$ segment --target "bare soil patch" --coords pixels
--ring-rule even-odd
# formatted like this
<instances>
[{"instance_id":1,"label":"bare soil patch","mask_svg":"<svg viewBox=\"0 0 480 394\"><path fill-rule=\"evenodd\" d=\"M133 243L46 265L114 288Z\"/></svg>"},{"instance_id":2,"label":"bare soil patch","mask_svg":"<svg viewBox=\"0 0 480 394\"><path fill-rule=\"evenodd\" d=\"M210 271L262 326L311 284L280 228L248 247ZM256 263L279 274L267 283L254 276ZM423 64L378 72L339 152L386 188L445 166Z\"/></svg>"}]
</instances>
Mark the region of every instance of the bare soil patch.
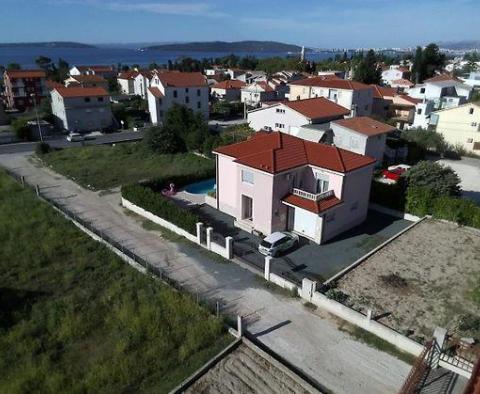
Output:
<instances>
[{"instance_id":1,"label":"bare soil patch","mask_svg":"<svg viewBox=\"0 0 480 394\"><path fill-rule=\"evenodd\" d=\"M431 337L437 325L446 328L452 333L480 338L480 232L453 224L429 219L422 222L379 251L338 281L337 290L348 295L346 303L356 309L366 313L367 309L371 309L381 322L417 340L423 340Z\"/></svg>"}]
</instances>

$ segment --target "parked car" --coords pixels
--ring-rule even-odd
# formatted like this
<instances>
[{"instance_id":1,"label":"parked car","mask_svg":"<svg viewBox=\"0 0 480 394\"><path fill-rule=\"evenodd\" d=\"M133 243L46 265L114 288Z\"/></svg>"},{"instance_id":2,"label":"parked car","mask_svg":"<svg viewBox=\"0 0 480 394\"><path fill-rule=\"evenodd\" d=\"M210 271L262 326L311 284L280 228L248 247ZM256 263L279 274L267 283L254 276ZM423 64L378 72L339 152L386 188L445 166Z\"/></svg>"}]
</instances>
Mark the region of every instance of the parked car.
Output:
<instances>
[{"instance_id":1,"label":"parked car","mask_svg":"<svg viewBox=\"0 0 480 394\"><path fill-rule=\"evenodd\" d=\"M295 234L288 232L274 232L262 240L258 248L259 252L264 255L269 256L276 257L281 253L291 249L298 246L299 242L299 236Z\"/></svg>"},{"instance_id":2,"label":"parked car","mask_svg":"<svg viewBox=\"0 0 480 394\"><path fill-rule=\"evenodd\" d=\"M397 182L403 174L407 172L410 168L410 166L402 164L398 165L394 165L387 168L389 169L383 170L382 175L385 178L392 181Z\"/></svg>"},{"instance_id":3,"label":"parked car","mask_svg":"<svg viewBox=\"0 0 480 394\"><path fill-rule=\"evenodd\" d=\"M72 142L84 141L84 136L79 133L71 133L66 137L67 141Z\"/></svg>"}]
</instances>

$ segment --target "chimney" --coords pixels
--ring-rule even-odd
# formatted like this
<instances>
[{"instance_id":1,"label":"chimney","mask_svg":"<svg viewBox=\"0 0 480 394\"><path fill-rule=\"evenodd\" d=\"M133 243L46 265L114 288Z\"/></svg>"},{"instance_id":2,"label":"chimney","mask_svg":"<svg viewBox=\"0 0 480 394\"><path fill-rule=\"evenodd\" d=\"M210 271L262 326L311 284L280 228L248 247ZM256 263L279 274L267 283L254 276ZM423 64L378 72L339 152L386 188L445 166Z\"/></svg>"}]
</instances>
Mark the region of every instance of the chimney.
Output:
<instances>
[{"instance_id":1,"label":"chimney","mask_svg":"<svg viewBox=\"0 0 480 394\"><path fill-rule=\"evenodd\" d=\"M351 117L353 118L357 116L357 105L353 105L351 111Z\"/></svg>"}]
</instances>

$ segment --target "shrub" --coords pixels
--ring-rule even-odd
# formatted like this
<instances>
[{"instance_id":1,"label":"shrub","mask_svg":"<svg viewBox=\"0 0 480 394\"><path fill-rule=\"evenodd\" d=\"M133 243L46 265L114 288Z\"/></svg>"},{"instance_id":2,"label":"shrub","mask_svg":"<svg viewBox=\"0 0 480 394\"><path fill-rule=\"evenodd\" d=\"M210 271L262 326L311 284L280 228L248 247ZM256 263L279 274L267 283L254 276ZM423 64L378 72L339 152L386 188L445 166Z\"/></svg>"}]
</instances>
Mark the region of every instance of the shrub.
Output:
<instances>
[{"instance_id":1,"label":"shrub","mask_svg":"<svg viewBox=\"0 0 480 394\"><path fill-rule=\"evenodd\" d=\"M432 212L434 200L436 196L431 188L419 187L412 187L414 186L408 188L406 200L406 211L410 213L421 217L431 213Z\"/></svg>"},{"instance_id":2,"label":"shrub","mask_svg":"<svg viewBox=\"0 0 480 394\"><path fill-rule=\"evenodd\" d=\"M153 151L160 154L173 154L186 151L186 147L184 142L180 136L171 128L166 126L160 127L153 127L147 130L145 134L144 140L148 147Z\"/></svg>"},{"instance_id":3,"label":"shrub","mask_svg":"<svg viewBox=\"0 0 480 394\"><path fill-rule=\"evenodd\" d=\"M424 187L432 189L435 194L439 196L447 195L452 196L459 196L461 192L460 183L460 179L456 173L450 167L442 165L438 163L429 161L422 161L415 165L406 173L405 177L409 187Z\"/></svg>"},{"instance_id":4,"label":"shrub","mask_svg":"<svg viewBox=\"0 0 480 394\"><path fill-rule=\"evenodd\" d=\"M40 156L46 154L50 152L51 148L49 144L44 142L42 142L37 144L35 149L35 153Z\"/></svg>"},{"instance_id":5,"label":"shrub","mask_svg":"<svg viewBox=\"0 0 480 394\"><path fill-rule=\"evenodd\" d=\"M372 183L370 200L375 203L385 206L389 208L401 211L405 211L405 192L404 187L402 182L395 184L390 185L379 182L373 181Z\"/></svg>"},{"instance_id":6,"label":"shrub","mask_svg":"<svg viewBox=\"0 0 480 394\"><path fill-rule=\"evenodd\" d=\"M31 132L30 128L27 123L28 122L28 118L22 118L22 117L16 119L12 121L11 125L16 134L16 136L20 139L25 140L29 140L31 137Z\"/></svg>"},{"instance_id":7,"label":"shrub","mask_svg":"<svg viewBox=\"0 0 480 394\"><path fill-rule=\"evenodd\" d=\"M345 305L349 298L349 295L339 290L333 289L333 288L326 291L325 296L328 298L343 304Z\"/></svg>"},{"instance_id":8,"label":"shrub","mask_svg":"<svg viewBox=\"0 0 480 394\"><path fill-rule=\"evenodd\" d=\"M172 201L162 195L143 185L137 184L124 186L122 188L122 196L131 202L160 217L176 225L192 234L196 234L196 223L201 221L200 217L194 213L178 206Z\"/></svg>"}]
</instances>

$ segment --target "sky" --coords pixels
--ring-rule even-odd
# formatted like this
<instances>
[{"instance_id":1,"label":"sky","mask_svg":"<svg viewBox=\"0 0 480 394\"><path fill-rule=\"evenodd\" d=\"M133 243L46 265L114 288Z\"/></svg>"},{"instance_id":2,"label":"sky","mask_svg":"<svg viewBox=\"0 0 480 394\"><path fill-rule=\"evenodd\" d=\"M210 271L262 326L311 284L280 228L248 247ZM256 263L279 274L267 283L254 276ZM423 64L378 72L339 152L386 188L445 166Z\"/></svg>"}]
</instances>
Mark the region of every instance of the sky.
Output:
<instances>
[{"instance_id":1,"label":"sky","mask_svg":"<svg viewBox=\"0 0 480 394\"><path fill-rule=\"evenodd\" d=\"M319 48L407 47L441 41L480 40L478 17L480 13L480 0L237 0L204 0L194 1L172 0L0 0L0 42L71 41L95 44L100 43L113 43L206 41L271 40Z\"/></svg>"}]
</instances>

